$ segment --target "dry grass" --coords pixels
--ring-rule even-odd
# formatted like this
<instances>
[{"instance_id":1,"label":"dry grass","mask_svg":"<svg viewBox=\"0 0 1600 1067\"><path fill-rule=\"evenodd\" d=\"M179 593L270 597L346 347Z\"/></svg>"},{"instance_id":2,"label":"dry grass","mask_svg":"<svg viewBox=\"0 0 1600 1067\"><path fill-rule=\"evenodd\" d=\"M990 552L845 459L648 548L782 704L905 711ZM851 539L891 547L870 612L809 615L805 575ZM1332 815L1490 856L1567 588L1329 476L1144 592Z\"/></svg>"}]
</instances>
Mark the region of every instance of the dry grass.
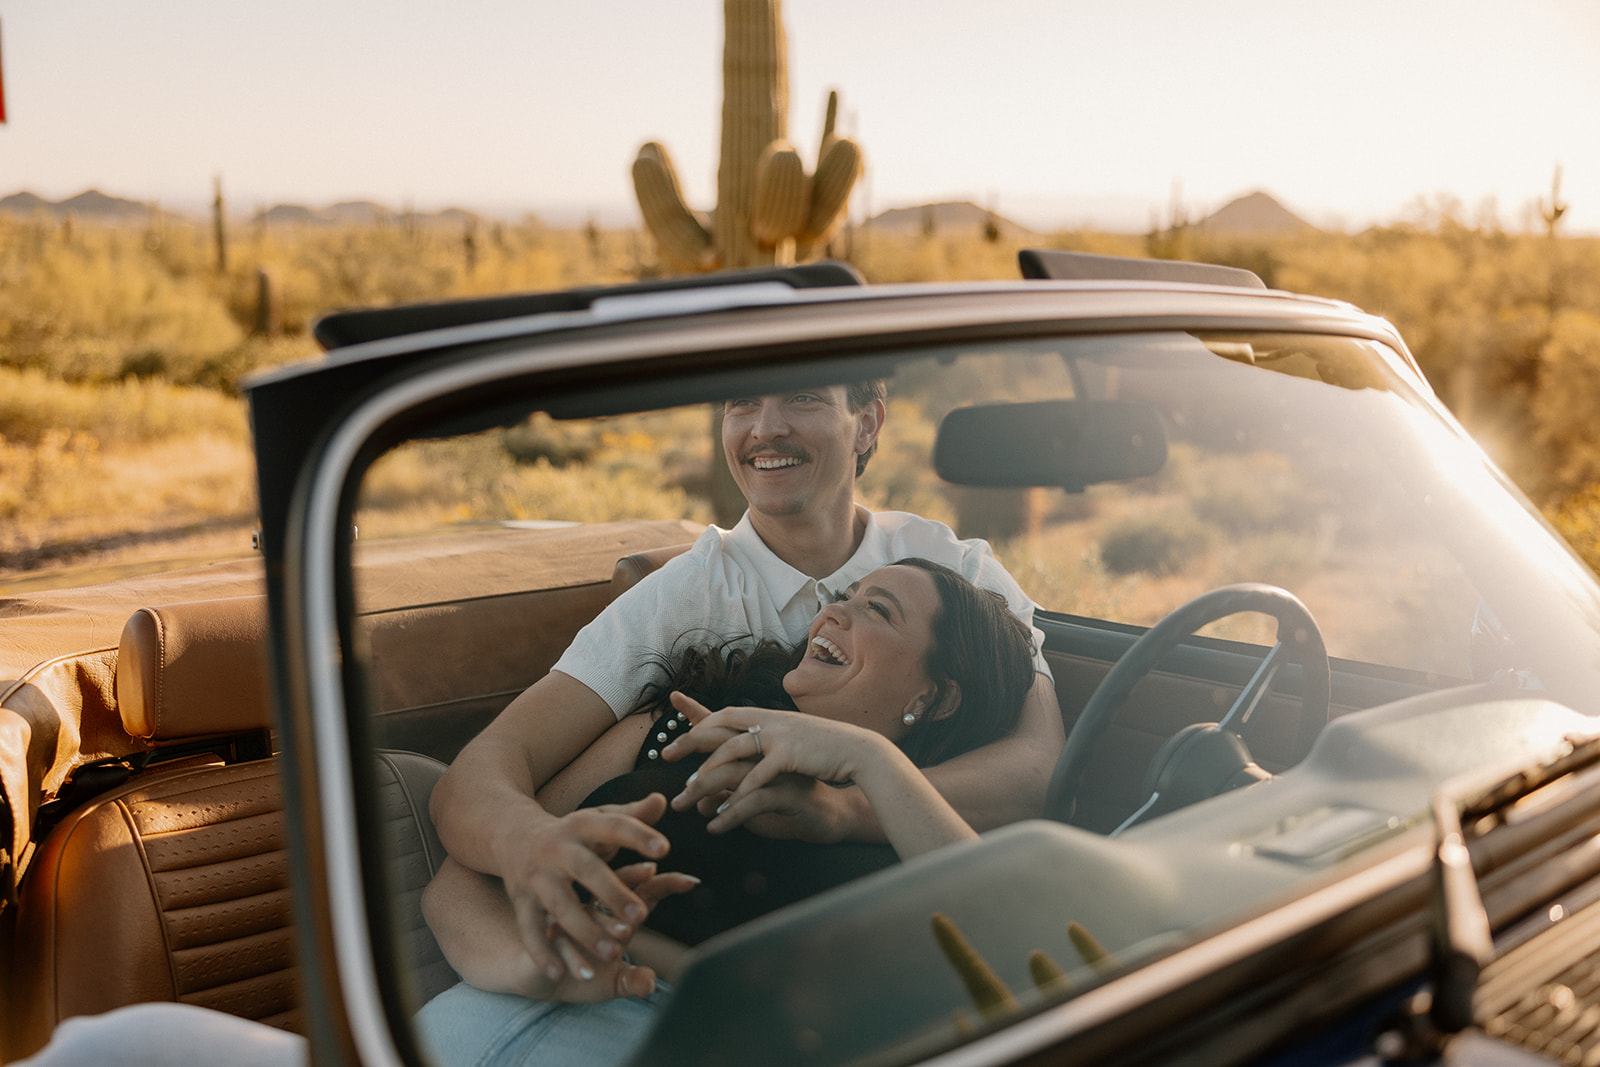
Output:
<instances>
[{"instance_id":1,"label":"dry grass","mask_svg":"<svg viewBox=\"0 0 1600 1067\"><path fill-rule=\"evenodd\" d=\"M552 228L535 220L448 228L235 226L226 271L217 271L209 228L155 215L146 226L110 227L0 217L0 553L63 542L85 542L194 521L231 520L251 510L242 405L234 396L238 380L252 370L315 354L308 330L317 316L331 309L630 280L657 272L651 246L635 232ZM1397 322L1442 395L1592 564L1600 561L1590 414L1600 402L1600 357L1594 323L1600 320L1600 241L1507 233L1444 202L1423 206L1413 220L1357 235L1318 235L1248 242L1218 240L1193 230L1165 237L1162 253L1250 267L1274 285L1353 301ZM895 235L859 230L845 252L873 282L1015 277L1016 249L1025 243L1112 254L1145 254L1152 246L1142 237L1081 232L990 242L975 234ZM508 440L499 454L452 457L471 477L468 512L613 515L621 501L597 499L576 475ZM953 496L897 458L896 434L918 455L932 426L918 411L899 409L889 441L862 488L869 503L952 518L986 503ZM461 504L431 505L434 457L396 461L373 484L396 528L445 520ZM619 482L664 514L700 514L699 485L686 473L665 487L629 478L624 466ZM274 334L260 335L262 273L275 294ZM1108 576L1085 571L1071 578L1119 597L1133 595Z\"/></svg>"}]
</instances>

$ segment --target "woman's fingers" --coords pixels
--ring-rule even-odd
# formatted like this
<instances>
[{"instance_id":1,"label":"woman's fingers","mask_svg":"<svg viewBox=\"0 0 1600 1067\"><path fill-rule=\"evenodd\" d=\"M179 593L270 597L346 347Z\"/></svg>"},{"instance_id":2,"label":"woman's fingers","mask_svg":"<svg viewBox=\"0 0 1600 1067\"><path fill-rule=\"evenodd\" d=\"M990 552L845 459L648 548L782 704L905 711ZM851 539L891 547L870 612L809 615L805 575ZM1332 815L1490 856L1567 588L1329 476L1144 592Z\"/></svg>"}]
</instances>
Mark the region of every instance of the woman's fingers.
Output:
<instances>
[{"instance_id":1,"label":"woman's fingers","mask_svg":"<svg viewBox=\"0 0 1600 1067\"><path fill-rule=\"evenodd\" d=\"M683 811L698 805L703 814L710 814L705 808L705 801L714 798L719 805L732 790L738 786L750 769L755 765L753 761L723 758L713 754L686 782L683 790L670 802L675 810Z\"/></svg>"}]
</instances>

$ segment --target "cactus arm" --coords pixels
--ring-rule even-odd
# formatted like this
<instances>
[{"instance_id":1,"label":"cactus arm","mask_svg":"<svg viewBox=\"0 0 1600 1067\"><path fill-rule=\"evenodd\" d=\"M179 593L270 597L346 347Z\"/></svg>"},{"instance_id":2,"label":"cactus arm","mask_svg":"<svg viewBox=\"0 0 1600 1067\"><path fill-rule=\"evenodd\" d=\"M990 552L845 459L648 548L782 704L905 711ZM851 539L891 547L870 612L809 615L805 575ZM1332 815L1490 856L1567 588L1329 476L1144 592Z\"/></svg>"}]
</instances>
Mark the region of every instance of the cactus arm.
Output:
<instances>
[{"instance_id":1,"label":"cactus arm","mask_svg":"<svg viewBox=\"0 0 1600 1067\"><path fill-rule=\"evenodd\" d=\"M1029 953L1028 962L1029 972L1036 989L1047 995L1063 991L1072 988L1072 983L1065 971L1046 954L1038 949Z\"/></svg>"},{"instance_id":2,"label":"cactus arm","mask_svg":"<svg viewBox=\"0 0 1600 1067\"><path fill-rule=\"evenodd\" d=\"M682 269L701 271L715 269L716 263L711 234L686 204L672 162L665 148L657 142L650 142L641 147L632 169L635 191L646 226L667 258Z\"/></svg>"},{"instance_id":3,"label":"cactus arm","mask_svg":"<svg viewBox=\"0 0 1600 1067\"><path fill-rule=\"evenodd\" d=\"M1117 970L1119 965L1115 958L1110 954L1086 928L1076 921L1070 921L1067 930L1069 939L1082 958L1099 973L1104 974Z\"/></svg>"},{"instance_id":4,"label":"cactus arm","mask_svg":"<svg viewBox=\"0 0 1600 1067\"><path fill-rule=\"evenodd\" d=\"M977 1008L985 1018L1005 1017L1020 1014L1020 1005L1010 991L949 918L941 913L934 913L931 920L934 936L941 950L962 981Z\"/></svg>"},{"instance_id":5,"label":"cactus arm","mask_svg":"<svg viewBox=\"0 0 1600 1067\"><path fill-rule=\"evenodd\" d=\"M817 157L819 161L825 156L829 147L836 138L835 132L839 98L837 90L830 90L826 104L823 130Z\"/></svg>"},{"instance_id":6,"label":"cactus arm","mask_svg":"<svg viewBox=\"0 0 1600 1067\"><path fill-rule=\"evenodd\" d=\"M862 154L858 144L849 138L835 138L819 160L812 184L811 203L806 222L798 237L799 241L808 245L823 244L843 221L852 189L863 168Z\"/></svg>"},{"instance_id":7,"label":"cactus arm","mask_svg":"<svg viewBox=\"0 0 1600 1067\"><path fill-rule=\"evenodd\" d=\"M751 234L761 246L774 249L775 262L793 263L793 238L805 222L810 196L810 181L798 152L787 141L773 141L763 153L755 171L755 194L752 205Z\"/></svg>"}]
</instances>

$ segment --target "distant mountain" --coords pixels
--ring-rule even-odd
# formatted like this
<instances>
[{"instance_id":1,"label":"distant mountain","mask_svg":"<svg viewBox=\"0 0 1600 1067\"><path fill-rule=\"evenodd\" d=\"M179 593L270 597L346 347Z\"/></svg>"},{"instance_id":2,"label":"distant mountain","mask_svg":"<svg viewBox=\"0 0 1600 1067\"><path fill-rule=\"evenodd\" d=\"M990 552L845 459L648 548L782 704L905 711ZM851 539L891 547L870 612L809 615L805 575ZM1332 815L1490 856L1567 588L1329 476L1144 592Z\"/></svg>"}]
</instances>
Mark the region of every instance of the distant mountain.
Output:
<instances>
[{"instance_id":1,"label":"distant mountain","mask_svg":"<svg viewBox=\"0 0 1600 1067\"><path fill-rule=\"evenodd\" d=\"M322 216L332 222L347 225L368 226L393 220L395 213L383 206L370 201L352 201L333 204L319 212Z\"/></svg>"},{"instance_id":2,"label":"distant mountain","mask_svg":"<svg viewBox=\"0 0 1600 1067\"><path fill-rule=\"evenodd\" d=\"M278 204L256 214L255 220L271 225L310 226L368 226L409 222L425 227L438 226L460 229L479 216L459 208L448 208L440 211L408 214L394 211L384 205L369 201L347 201L317 209L298 204Z\"/></svg>"},{"instance_id":3,"label":"distant mountain","mask_svg":"<svg viewBox=\"0 0 1600 1067\"><path fill-rule=\"evenodd\" d=\"M1198 229L1209 232L1248 235L1274 235L1316 231L1316 227L1302 219L1264 191L1255 191L1230 202L1197 224Z\"/></svg>"},{"instance_id":4,"label":"distant mountain","mask_svg":"<svg viewBox=\"0 0 1600 1067\"><path fill-rule=\"evenodd\" d=\"M20 192L0 199L0 211L18 215L31 216L43 212L59 218L73 215L97 221L143 221L149 218L152 209L150 205L131 200L110 196L92 189L65 200L50 202L30 192Z\"/></svg>"},{"instance_id":5,"label":"distant mountain","mask_svg":"<svg viewBox=\"0 0 1600 1067\"><path fill-rule=\"evenodd\" d=\"M931 231L936 234L981 234L990 220L991 212L970 201L960 201L929 204L888 210L872 218L866 225L882 231L899 233ZM994 212L992 216L1002 235L1008 236L1025 235L1032 231Z\"/></svg>"}]
</instances>

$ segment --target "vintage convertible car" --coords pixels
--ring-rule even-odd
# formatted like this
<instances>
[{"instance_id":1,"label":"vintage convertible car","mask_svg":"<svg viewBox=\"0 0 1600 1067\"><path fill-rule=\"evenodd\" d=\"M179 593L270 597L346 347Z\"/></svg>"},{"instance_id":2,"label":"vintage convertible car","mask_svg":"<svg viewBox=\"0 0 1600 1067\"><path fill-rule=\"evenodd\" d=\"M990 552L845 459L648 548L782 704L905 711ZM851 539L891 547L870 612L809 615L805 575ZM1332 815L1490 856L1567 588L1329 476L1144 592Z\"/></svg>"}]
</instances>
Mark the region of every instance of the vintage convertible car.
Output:
<instances>
[{"instance_id":1,"label":"vintage convertible car","mask_svg":"<svg viewBox=\"0 0 1600 1067\"><path fill-rule=\"evenodd\" d=\"M1600 1055L1600 786L1600 587L1444 411L1390 325L1337 302L1269 291L1243 270L1030 251L1016 284L871 287L840 265L333 315L319 324L325 359L263 376L248 387L258 457L262 560L0 602L0 784L4 786L4 1059L38 1049L60 1020L146 1000L184 1001L307 1034L318 1063L428 1063L410 1015L455 978L419 915L418 894L442 858L426 799L443 766L617 594L687 546L707 523L736 520L713 431L724 399L884 378L889 421L858 495L874 508L920 512L987 540L1034 601L1068 738L1043 814L781 909L700 945L636 1060L640 1064L1351 1062L1381 1059L1594 1062Z\"/></svg>"}]
</instances>

